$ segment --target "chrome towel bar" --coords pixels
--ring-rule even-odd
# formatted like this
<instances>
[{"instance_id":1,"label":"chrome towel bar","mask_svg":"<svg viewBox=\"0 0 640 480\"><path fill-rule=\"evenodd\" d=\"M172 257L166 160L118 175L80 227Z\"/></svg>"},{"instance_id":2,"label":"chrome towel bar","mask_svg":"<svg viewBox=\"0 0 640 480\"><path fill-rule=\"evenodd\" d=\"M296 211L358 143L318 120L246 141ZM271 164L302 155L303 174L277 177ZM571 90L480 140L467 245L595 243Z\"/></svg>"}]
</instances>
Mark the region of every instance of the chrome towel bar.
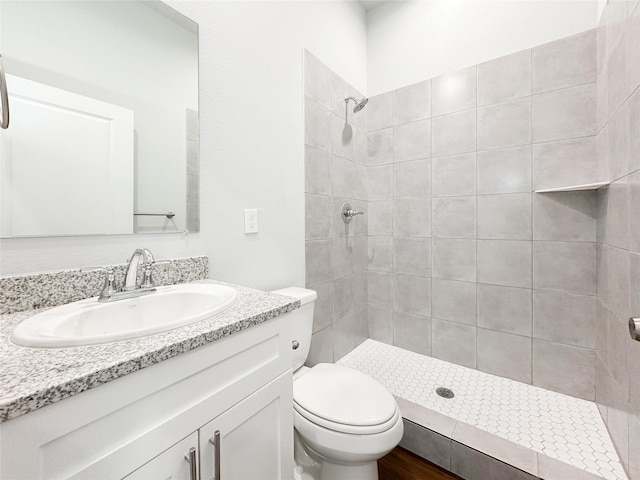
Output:
<instances>
[{"instance_id":1,"label":"chrome towel bar","mask_svg":"<svg viewBox=\"0 0 640 480\"><path fill-rule=\"evenodd\" d=\"M177 215L173 212L168 212L166 213L135 213L132 215L137 216L165 216L170 219Z\"/></svg>"}]
</instances>

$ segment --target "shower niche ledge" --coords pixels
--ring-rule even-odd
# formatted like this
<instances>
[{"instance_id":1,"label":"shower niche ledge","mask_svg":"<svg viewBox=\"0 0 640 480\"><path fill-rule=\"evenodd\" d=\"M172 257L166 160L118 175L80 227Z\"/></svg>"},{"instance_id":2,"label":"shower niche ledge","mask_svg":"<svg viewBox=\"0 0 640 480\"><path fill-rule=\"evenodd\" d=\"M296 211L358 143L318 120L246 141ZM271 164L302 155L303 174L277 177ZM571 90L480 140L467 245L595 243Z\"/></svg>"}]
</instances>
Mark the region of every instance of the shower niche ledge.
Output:
<instances>
[{"instance_id":1,"label":"shower niche ledge","mask_svg":"<svg viewBox=\"0 0 640 480\"><path fill-rule=\"evenodd\" d=\"M536 193L549 193L564 192L581 191L596 190L607 186L611 183L608 181L604 181L602 182L598 182L566 186L557 187L545 189L540 189L533 191Z\"/></svg>"}]
</instances>

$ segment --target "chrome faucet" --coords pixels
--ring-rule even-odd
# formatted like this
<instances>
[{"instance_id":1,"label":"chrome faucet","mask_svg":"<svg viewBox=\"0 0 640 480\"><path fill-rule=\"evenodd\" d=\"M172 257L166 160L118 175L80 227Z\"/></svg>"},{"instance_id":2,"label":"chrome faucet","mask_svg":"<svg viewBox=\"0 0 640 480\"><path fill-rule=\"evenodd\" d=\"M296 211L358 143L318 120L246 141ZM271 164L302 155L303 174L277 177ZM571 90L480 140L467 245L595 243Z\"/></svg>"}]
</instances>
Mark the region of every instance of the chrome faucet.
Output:
<instances>
[{"instance_id":1,"label":"chrome faucet","mask_svg":"<svg viewBox=\"0 0 640 480\"><path fill-rule=\"evenodd\" d=\"M156 262L153 255L149 249L145 248L139 248L135 250L130 259L127 267L122 287L118 288L115 281L115 273L113 267L94 267L81 269L81 271L105 270L107 274L103 288L99 295L98 302L109 302L146 295L156 291L156 287L152 278L152 272L153 266L157 264L168 263L168 261L164 261ZM141 282L137 282L138 270L141 265L144 269Z\"/></svg>"},{"instance_id":2,"label":"chrome faucet","mask_svg":"<svg viewBox=\"0 0 640 480\"><path fill-rule=\"evenodd\" d=\"M134 252L129 261L121 291L126 292L132 291L139 289L155 288L151 276L151 270L155 260L153 255L149 249L145 248L137 248ZM141 261L143 261L144 275L143 280L139 286L137 282L138 270Z\"/></svg>"}]
</instances>

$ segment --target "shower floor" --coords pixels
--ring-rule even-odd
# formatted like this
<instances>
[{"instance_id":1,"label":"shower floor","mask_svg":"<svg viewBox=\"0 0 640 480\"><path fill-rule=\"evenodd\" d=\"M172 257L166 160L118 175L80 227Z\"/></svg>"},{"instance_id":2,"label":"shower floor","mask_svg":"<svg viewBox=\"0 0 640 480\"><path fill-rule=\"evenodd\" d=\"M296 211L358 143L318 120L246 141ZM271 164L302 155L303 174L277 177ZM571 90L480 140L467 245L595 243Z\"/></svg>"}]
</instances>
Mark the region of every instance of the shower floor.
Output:
<instances>
[{"instance_id":1,"label":"shower floor","mask_svg":"<svg viewBox=\"0 0 640 480\"><path fill-rule=\"evenodd\" d=\"M485 431L545 455L569 464L606 479L628 480L595 403L540 388L457 365L368 339L336 363L364 372L375 378L396 396ZM455 397L449 400L438 396L435 391L439 387L448 387L454 391Z\"/></svg>"}]
</instances>

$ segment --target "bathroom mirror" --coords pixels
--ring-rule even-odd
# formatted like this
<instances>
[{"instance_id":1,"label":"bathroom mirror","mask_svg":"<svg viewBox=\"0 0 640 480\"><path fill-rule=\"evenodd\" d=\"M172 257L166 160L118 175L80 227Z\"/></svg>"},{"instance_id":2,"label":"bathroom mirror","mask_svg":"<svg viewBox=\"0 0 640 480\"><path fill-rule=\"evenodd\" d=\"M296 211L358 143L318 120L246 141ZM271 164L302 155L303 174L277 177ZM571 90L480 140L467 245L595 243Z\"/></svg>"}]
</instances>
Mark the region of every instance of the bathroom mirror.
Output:
<instances>
[{"instance_id":1,"label":"bathroom mirror","mask_svg":"<svg viewBox=\"0 0 640 480\"><path fill-rule=\"evenodd\" d=\"M198 25L158 0L27 1L19 0L1 0L0 5L0 52L7 83L10 109L10 128L0 131L0 237L120 234L199 231Z\"/></svg>"}]
</instances>

